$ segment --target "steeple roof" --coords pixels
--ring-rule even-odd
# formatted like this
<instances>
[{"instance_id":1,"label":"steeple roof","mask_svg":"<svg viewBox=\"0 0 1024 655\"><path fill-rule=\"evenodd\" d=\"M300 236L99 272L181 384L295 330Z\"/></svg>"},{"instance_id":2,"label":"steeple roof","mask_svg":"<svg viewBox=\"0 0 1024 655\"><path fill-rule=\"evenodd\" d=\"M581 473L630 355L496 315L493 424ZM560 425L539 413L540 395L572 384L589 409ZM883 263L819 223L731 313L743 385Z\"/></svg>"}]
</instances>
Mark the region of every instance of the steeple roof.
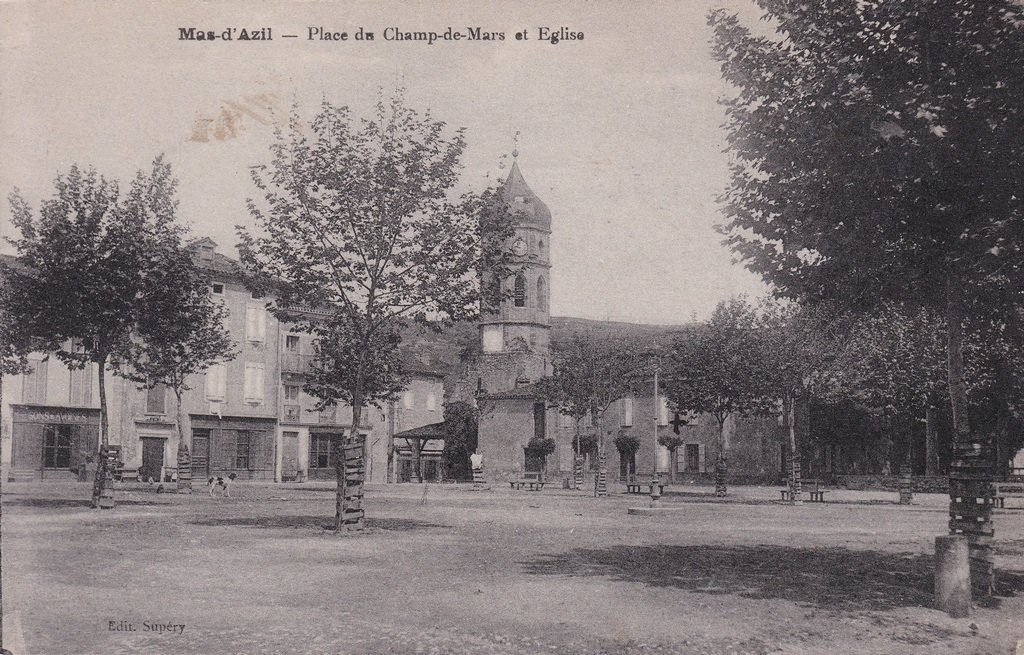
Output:
<instances>
[{"instance_id":1,"label":"steeple roof","mask_svg":"<svg viewBox=\"0 0 1024 655\"><path fill-rule=\"evenodd\" d=\"M505 197L515 218L516 223L520 225L531 225L547 230L551 229L551 214L549 208L533 191L526 182L518 166L518 162L514 161L505 183Z\"/></svg>"}]
</instances>

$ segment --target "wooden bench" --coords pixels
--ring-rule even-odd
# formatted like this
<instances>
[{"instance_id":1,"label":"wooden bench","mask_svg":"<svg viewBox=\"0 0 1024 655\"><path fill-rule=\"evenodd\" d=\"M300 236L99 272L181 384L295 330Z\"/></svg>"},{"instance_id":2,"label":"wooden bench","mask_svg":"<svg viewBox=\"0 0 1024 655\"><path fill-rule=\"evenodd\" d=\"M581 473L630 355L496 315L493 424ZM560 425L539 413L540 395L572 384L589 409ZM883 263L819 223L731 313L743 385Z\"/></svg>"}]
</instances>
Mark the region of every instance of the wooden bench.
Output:
<instances>
[{"instance_id":1,"label":"wooden bench","mask_svg":"<svg viewBox=\"0 0 1024 655\"><path fill-rule=\"evenodd\" d=\"M543 489L545 482L537 479L527 478L510 481L512 489L523 489L524 487L531 491L538 491Z\"/></svg>"},{"instance_id":2,"label":"wooden bench","mask_svg":"<svg viewBox=\"0 0 1024 655\"><path fill-rule=\"evenodd\" d=\"M652 482L643 482L634 480L626 482L627 489L627 493L645 495L651 493ZM665 484L659 482L657 485L659 491L659 495L664 495L664 490Z\"/></svg>"},{"instance_id":3,"label":"wooden bench","mask_svg":"<svg viewBox=\"0 0 1024 655\"><path fill-rule=\"evenodd\" d=\"M994 490L994 501L995 507L1001 508L1005 508L1005 499L1009 497L1012 498L1024 498L1024 483L1020 482L997 482L993 484Z\"/></svg>"},{"instance_id":4,"label":"wooden bench","mask_svg":"<svg viewBox=\"0 0 1024 655\"><path fill-rule=\"evenodd\" d=\"M829 491L823 488L820 480L812 479L801 480L801 488L803 492L808 494L811 502L824 502L824 495ZM791 501L795 498L792 488L788 486L780 490L781 496L783 501Z\"/></svg>"},{"instance_id":5,"label":"wooden bench","mask_svg":"<svg viewBox=\"0 0 1024 655\"><path fill-rule=\"evenodd\" d=\"M531 491L541 491L546 483L541 478L539 473L525 473L522 478L510 481L511 488L519 490L524 488L524 487Z\"/></svg>"},{"instance_id":6,"label":"wooden bench","mask_svg":"<svg viewBox=\"0 0 1024 655\"><path fill-rule=\"evenodd\" d=\"M130 468L118 467L113 472L113 479L117 481L140 481L140 474L138 468Z\"/></svg>"}]
</instances>

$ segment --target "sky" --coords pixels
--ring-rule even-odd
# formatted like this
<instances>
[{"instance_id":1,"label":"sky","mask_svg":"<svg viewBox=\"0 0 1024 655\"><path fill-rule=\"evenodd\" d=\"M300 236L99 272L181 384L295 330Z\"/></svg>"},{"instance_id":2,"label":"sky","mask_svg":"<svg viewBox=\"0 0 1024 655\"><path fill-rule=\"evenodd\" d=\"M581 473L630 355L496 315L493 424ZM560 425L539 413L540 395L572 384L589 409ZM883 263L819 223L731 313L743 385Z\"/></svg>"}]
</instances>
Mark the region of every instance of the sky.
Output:
<instances>
[{"instance_id":1,"label":"sky","mask_svg":"<svg viewBox=\"0 0 1024 655\"><path fill-rule=\"evenodd\" d=\"M551 313L556 315L673 325L708 316L717 302L736 294L763 295L766 287L734 260L714 226L722 218L716 199L727 183L724 114L717 100L729 92L709 54L708 10L723 6L755 21L758 15L750 0L680 0L676 2L524 2L487 6L482 3L308 2L0 2L0 189L5 197L16 186L33 207L52 192L53 178L76 162L124 182L163 152L179 180L179 215L197 235L213 237L225 254L234 255L235 225L251 225L244 201L254 194L248 168L267 162L275 122L294 104L302 115L311 116L322 99L351 107L355 115L368 115L380 90L386 95L404 85L409 104L467 132L462 184L479 189L508 172L508 156L517 142L522 175L552 211ZM505 34L504 41L384 41L384 32L444 31L450 26L463 33L468 26ZM218 33L234 27L231 41L180 41L179 27ZM583 33L583 38L552 43L538 39L540 28ZM239 41L240 29L271 28L271 41ZM0 235L13 237L9 205L0 203ZM348 41L308 39L310 29L348 34ZM360 27L376 34L373 42L353 38Z\"/></svg>"}]
</instances>

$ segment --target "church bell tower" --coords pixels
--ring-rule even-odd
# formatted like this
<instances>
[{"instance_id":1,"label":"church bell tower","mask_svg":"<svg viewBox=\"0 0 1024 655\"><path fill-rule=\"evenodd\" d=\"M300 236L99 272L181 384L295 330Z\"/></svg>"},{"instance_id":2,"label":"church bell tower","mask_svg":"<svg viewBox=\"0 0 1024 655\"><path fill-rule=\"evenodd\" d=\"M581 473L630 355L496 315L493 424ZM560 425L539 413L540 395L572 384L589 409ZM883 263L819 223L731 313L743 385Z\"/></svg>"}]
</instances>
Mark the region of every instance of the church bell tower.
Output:
<instances>
[{"instance_id":1,"label":"church bell tower","mask_svg":"<svg viewBox=\"0 0 1024 655\"><path fill-rule=\"evenodd\" d=\"M518 151L513 151L513 164L504 186L505 201L512 215L513 233L508 244L512 258L512 267L518 272L502 282L502 298L497 311L486 315L480 323L481 350L483 359L480 382L483 390L492 393L507 391L536 381L548 373L550 333L549 299L551 280L550 252L551 214L547 206L533 191L524 179L517 162Z\"/></svg>"}]
</instances>

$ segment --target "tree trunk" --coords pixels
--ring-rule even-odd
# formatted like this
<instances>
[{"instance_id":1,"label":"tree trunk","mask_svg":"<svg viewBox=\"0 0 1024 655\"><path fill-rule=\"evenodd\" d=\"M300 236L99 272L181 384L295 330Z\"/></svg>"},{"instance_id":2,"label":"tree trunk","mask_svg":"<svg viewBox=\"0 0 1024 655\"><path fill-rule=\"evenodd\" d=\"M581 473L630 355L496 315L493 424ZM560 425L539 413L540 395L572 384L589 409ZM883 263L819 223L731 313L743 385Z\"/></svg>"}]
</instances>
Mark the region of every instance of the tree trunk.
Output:
<instances>
[{"instance_id":1,"label":"tree trunk","mask_svg":"<svg viewBox=\"0 0 1024 655\"><path fill-rule=\"evenodd\" d=\"M972 438L968 414L969 407L963 360L963 313L961 291L951 279L947 287L947 366L949 390L953 421L953 457L950 468L950 533L967 535L970 549L972 586L983 595L991 595L994 584L994 571L990 541L994 535L992 523L992 479L991 456L980 442Z\"/></svg>"},{"instance_id":2,"label":"tree trunk","mask_svg":"<svg viewBox=\"0 0 1024 655\"><path fill-rule=\"evenodd\" d=\"M387 476L386 481L390 484L395 481L394 462L394 455L395 449L394 436L396 432L396 427L395 423L397 414L395 401L389 401L388 406L388 443L387 466Z\"/></svg>"},{"instance_id":3,"label":"tree trunk","mask_svg":"<svg viewBox=\"0 0 1024 655\"><path fill-rule=\"evenodd\" d=\"M725 423L728 417L719 420L719 440L718 457L715 469L715 492L716 496L727 496L727 485L726 481L727 471L727 463L725 449Z\"/></svg>"},{"instance_id":4,"label":"tree trunk","mask_svg":"<svg viewBox=\"0 0 1024 655\"><path fill-rule=\"evenodd\" d=\"M421 452L422 446L421 441L417 438L412 441L413 453L413 458L412 483L423 483L421 464Z\"/></svg>"},{"instance_id":5,"label":"tree trunk","mask_svg":"<svg viewBox=\"0 0 1024 655\"><path fill-rule=\"evenodd\" d=\"M3 586L2 571L2 557L0 557L0 649L3 649L3 601L2 590ZM2 555L2 488L4 480L2 461L2 453L0 453L0 555ZM0 443L2 443L3 409L3 372L0 368ZM13 465L13 447L12 450L12 460L11 464ZM12 446L13 444L13 433L12 435Z\"/></svg>"},{"instance_id":6,"label":"tree trunk","mask_svg":"<svg viewBox=\"0 0 1024 655\"><path fill-rule=\"evenodd\" d=\"M190 447L186 440L182 417L182 391L179 386L174 389L176 400L176 424L179 438L177 452L177 492L181 494L190 494L192 490L192 477Z\"/></svg>"},{"instance_id":7,"label":"tree trunk","mask_svg":"<svg viewBox=\"0 0 1024 655\"><path fill-rule=\"evenodd\" d=\"M107 356L102 354L96 358L99 389L100 413L100 440L98 458L92 496L93 508L100 508L101 491L108 475L107 468L106 454L108 443L108 412L107 403L105 367Z\"/></svg>"},{"instance_id":8,"label":"tree trunk","mask_svg":"<svg viewBox=\"0 0 1024 655\"><path fill-rule=\"evenodd\" d=\"M925 411L925 422L926 476L938 476L940 469L939 465L938 446L938 433L936 421L937 409L930 401L926 406Z\"/></svg>"},{"instance_id":9,"label":"tree trunk","mask_svg":"<svg viewBox=\"0 0 1024 655\"><path fill-rule=\"evenodd\" d=\"M797 505L802 504L801 460L798 445L796 425L797 418L796 405L796 395L790 392L788 400L789 410L788 423L790 452L789 475L789 483L792 502Z\"/></svg>"}]
</instances>

